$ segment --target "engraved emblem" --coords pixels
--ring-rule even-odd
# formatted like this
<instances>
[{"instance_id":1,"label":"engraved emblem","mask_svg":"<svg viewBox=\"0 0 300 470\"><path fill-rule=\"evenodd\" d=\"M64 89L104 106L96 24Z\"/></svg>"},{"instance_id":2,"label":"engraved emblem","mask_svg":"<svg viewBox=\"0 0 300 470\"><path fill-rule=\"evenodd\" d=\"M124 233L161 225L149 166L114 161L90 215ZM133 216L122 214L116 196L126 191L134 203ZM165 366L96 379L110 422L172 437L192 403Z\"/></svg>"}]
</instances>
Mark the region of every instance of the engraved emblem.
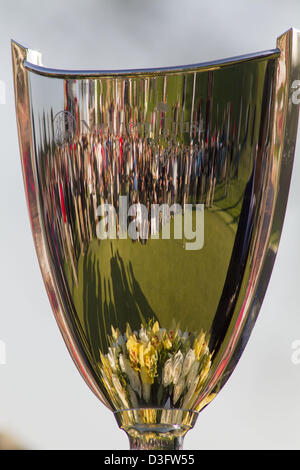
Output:
<instances>
[{"instance_id":1,"label":"engraved emblem","mask_svg":"<svg viewBox=\"0 0 300 470\"><path fill-rule=\"evenodd\" d=\"M70 112L66 111L60 111L55 115L53 120L54 134L54 140L57 145L62 145L70 141L73 137L75 133L76 129L76 122L74 116Z\"/></svg>"}]
</instances>

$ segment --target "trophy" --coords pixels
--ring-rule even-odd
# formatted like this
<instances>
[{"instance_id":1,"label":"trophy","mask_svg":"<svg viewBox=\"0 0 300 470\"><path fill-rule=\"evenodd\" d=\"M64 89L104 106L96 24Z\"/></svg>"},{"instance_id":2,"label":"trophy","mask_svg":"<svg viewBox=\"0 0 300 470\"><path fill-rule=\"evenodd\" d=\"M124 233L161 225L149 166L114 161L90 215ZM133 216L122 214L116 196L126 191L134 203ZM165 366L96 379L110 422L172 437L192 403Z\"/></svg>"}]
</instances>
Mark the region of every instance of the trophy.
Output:
<instances>
[{"instance_id":1,"label":"trophy","mask_svg":"<svg viewBox=\"0 0 300 470\"><path fill-rule=\"evenodd\" d=\"M246 345L263 300L277 252L287 203L298 126L300 71L300 32L291 29L278 38L275 49L228 59L187 66L130 70L60 70L43 67L39 53L12 41L12 53L17 125L26 196L33 236L43 278L55 317L69 352L84 380L101 402L112 410L119 426L129 435L130 449L182 449L184 434L194 426L200 411L210 403L231 375Z\"/></svg>"}]
</instances>

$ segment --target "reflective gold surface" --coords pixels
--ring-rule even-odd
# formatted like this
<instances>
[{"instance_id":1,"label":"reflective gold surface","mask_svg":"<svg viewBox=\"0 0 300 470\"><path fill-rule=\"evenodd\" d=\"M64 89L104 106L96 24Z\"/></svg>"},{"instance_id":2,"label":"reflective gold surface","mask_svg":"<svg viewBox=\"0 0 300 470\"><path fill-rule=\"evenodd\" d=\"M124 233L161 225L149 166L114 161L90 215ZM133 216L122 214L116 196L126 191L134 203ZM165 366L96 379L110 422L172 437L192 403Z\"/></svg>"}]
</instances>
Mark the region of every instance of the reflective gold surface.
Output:
<instances>
[{"instance_id":1,"label":"reflective gold surface","mask_svg":"<svg viewBox=\"0 0 300 470\"><path fill-rule=\"evenodd\" d=\"M132 448L180 446L184 433L193 426L198 412L211 401L229 377L243 350L253 327L269 280L281 233L291 174L298 120L298 104L292 104L291 85L299 73L299 32L291 30L278 39L278 49L233 59L185 67L130 71L58 71L42 67L38 54L12 42L17 120L25 187L34 239L44 280L57 321L71 355L83 377L99 399L114 411L119 425L130 435ZM115 224L106 239L100 229L111 227L111 215ZM153 216L152 207L172 209ZM103 220L105 206L107 210L107 224Z\"/></svg>"}]
</instances>

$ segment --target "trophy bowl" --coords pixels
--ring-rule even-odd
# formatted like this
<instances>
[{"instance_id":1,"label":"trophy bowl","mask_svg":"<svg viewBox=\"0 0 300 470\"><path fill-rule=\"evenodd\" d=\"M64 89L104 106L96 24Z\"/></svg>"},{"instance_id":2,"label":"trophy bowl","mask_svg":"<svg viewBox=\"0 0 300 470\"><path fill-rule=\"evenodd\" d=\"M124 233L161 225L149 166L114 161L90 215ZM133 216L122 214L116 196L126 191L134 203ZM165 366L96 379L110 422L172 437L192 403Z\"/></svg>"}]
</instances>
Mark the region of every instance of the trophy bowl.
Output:
<instances>
[{"instance_id":1,"label":"trophy bowl","mask_svg":"<svg viewBox=\"0 0 300 470\"><path fill-rule=\"evenodd\" d=\"M261 306L276 256L285 214L296 142L299 107L298 92L300 72L300 32L292 29L278 38L276 49L228 59L193 65L151 69L98 71L56 70L42 66L40 54L12 41L12 53L17 125L25 189L33 236L43 278L55 317L69 352L83 378L99 400L112 410L119 426L128 433L131 449L181 449L185 433L193 427L200 411L208 405L228 380L246 345Z\"/></svg>"}]
</instances>

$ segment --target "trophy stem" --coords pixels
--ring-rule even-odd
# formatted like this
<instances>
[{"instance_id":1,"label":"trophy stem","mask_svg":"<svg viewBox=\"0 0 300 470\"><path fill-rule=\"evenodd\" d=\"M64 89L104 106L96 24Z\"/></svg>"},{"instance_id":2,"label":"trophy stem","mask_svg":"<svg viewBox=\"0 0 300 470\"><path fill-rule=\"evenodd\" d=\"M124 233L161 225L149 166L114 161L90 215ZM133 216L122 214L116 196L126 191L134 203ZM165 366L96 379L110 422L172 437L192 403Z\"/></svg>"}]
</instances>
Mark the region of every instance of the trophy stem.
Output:
<instances>
[{"instance_id":1,"label":"trophy stem","mask_svg":"<svg viewBox=\"0 0 300 470\"><path fill-rule=\"evenodd\" d=\"M150 408L146 409L135 409L121 410L114 413L119 426L122 429L126 432L129 438L130 446L130 450L179 450L183 448L183 440L185 435L194 425L198 416L197 412L187 410L175 409L167 409Z\"/></svg>"},{"instance_id":2,"label":"trophy stem","mask_svg":"<svg viewBox=\"0 0 300 470\"><path fill-rule=\"evenodd\" d=\"M154 433L145 433L135 437L129 436L130 450L183 450L183 444L184 436L170 436L166 437L164 434L156 433L154 436Z\"/></svg>"}]
</instances>

